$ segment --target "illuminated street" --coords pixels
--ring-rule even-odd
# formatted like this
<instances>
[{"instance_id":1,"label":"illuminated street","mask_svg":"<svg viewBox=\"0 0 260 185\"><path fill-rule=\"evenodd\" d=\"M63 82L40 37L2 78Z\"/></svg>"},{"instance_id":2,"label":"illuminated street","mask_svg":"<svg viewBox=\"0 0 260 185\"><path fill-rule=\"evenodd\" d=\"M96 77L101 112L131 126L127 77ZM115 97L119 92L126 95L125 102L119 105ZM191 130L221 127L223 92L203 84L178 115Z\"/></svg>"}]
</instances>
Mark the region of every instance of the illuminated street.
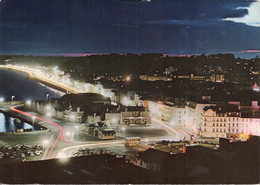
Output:
<instances>
[{"instance_id":1,"label":"illuminated street","mask_svg":"<svg viewBox=\"0 0 260 185\"><path fill-rule=\"evenodd\" d=\"M260 0L48 0L0 0L0 184L259 184L260 127Z\"/></svg>"}]
</instances>

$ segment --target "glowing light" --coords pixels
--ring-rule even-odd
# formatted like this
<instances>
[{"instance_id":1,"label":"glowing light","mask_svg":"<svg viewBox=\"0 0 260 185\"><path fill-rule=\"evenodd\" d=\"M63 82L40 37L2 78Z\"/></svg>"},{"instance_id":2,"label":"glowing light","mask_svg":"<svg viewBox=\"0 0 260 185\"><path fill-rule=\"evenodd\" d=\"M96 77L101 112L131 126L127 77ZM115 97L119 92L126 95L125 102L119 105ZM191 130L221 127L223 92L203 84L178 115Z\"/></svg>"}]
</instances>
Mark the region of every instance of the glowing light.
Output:
<instances>
[{"instance_id":1,"label":"glowing light","mask_svg":"<svg viewBox=\"0 0 260 185\"><path fill-rule=\"evenodd\" d=\"M50 68L46 67L37 67L37 69L32 68L23 66L11 65L0 65L0 67L4 68L17 70L22 71L27 73L31 76L35 77L41 80L54 85L58 87L63 88L70 92L75 93L97 93L102 95L106 97L112 98L115 96L112 90L104 89L104 88L101 84L97 85L95 85L74 80L73 80L69 74L65 74L64 71L60 71L57 66L50 70ZM48 99L50 94L46 94L46 99Z\"/></svg>"},{"instance_id":2,"label":"glowing light","mask_svg":"<svg viewBox=\"0 0 260 185\"><path fill-rule=\"evenodd\" d=\"M49 111L46 115L47 117L51 117L52 115Z\"/></svg>"},{"instance_id":3,"label":"glowing light","mask_svg":"<svg viewBox=\"0 0 260 185\"><path fill-rule=\"evenodd\" d=\"M117 123L118 119L117 121L117 118L111 118L111 122L113 123Z\"/></svg>"},{"instance_id":4,"label":"glowing light","mask_svg":"<svg viewBox=\"0 0 260 185\"><path fill-rule=\"evenodd\" d=\"M126 81L130 81L131 80L131 76L127 76L125 79Z\"/></svg>"},{"instance_id":5,"label":"glowing light","mask_svg":"<svg viewBox=\"0 0 260 185\"><path fill-rule=\"evenodd\" d=\"M26 103L27 105L31 105L31 100L27 100Z\"/></svg>"},{"instance_id":6,"label":"glowing light","mask_svg":"<svg viewBox=\"0 0 260 185\"><path fill-rule=\"evenodd\" d=\"M4 102L5 99L2 97L0 98L0 102Z\"/></svg>"},{"instance_id":7,"label":"glowing light","mask_svg":"<svg viewBox=\"0 0 260 185\"><path fill-rule=\"evenodd\" d=\"M258 88L256 81L253 87L253 91L258 92L259 92L259 86Z\"/></svg>"},{"instance_id":8,"label":"glowing light","mask_svg":"<svg viewBox=\"0 0 260 185\"><path fill-rule=\"evenodd\" d=\"M239 137L240 139L245 141L249 139L250 135L249 134L242 133L238 135L240 136Z\"/></svg>"}]
</instances>

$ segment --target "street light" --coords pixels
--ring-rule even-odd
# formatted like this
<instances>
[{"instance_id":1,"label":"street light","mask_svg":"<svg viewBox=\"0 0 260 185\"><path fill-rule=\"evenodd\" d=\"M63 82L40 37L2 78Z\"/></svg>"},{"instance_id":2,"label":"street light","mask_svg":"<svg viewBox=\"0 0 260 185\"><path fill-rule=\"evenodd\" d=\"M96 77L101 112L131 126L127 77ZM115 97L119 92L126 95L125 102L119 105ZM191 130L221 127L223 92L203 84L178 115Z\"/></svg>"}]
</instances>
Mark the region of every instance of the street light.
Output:
<instances>
[{"instance_id":1,"label":"street light","mask_svg":"<svg viewBox=\"0 0 260 185\"><path fill-rule=\"evenodd\" d=\"M70 115L70 122L75 122L75 120L76 116L74 115Z\"/></svg>"},{"instance_id":2,"label":"street light","mask_svg":"<svg viewBox=\"0 0 260 185\"><path fill-rule=\"evenodd\" d=\"M35 116L32 117L33 125L34 127L34 124Z\"/></svg>"},{"instance_id":3,"label":"street light","mask_svg":"<svg viewBox=\"0 0 260 185\"><path fill-rule=\"evenodd\" d=\"M96 112L95 114L94 112L93 123L95 123Z\"/></svg>"},{"instance_id":4,"label":"street light","mask_svg":"<svg viewBox=\"0 0 260 185\"><path fill-rule=\"evenodd\" d=\"M78 139L78 126L75 126L75 127L77 130L77 141Z\"/></svg>"},{"instance_id":5,"label":"street light","mask_svg":"<svg viewBox=\"0 0 260 185\"><path fill-rule=\"evenodd\" d=\"M124 126L122 129L122 130L124 133L124 139L125 137L125 130L126 130Z\"/></svg>"},{"instance_id":6,"label":"street light","mask_svg":"<svg viewBox=\"0 0 260 185\"><path fill-rule=\"evenodd\" d=\"M51 94L47 93L46 96L46 100L50 99L49 98L49 95Z\"/></svg>"},{"instance_id":7,"label":"street light","mask_svg":"<svg viewBox=\"0 0 260 185\"><path fill-rule=\"evenodd\" d=\"M0 102L4 102L4 98L2 97L0 97Z\"/></svg>"},{"instance_id":8,"label":"street light","mask_svg":"<svg viewBox=\"0 0 260 185\"><path fill-rule=\"evenodd\" d=\"M64 134L70 138L70 141L72 139L71 134L72 136L71 132L67 131L69 132L67 132Z\"/></svg>"},{"instance_id":9,"label":"street light","mask_svg":"<svg viewBox=\"0 0 260 185\"><path fill-rule=\"evenodd\" d=\"M16 96L11 96L11 102L13 102L13 100L15 97Z\"/></svg>"},{"instance_id":10,"label":"street light","mask_svg":"<svg viewBox=\"0 0 260 185\"><path fill-rule=\"evenodd\" d=\"M27 100L26 103L26 104L30 106L31 104L31 100Z\"/></svg>"}]
</instances>

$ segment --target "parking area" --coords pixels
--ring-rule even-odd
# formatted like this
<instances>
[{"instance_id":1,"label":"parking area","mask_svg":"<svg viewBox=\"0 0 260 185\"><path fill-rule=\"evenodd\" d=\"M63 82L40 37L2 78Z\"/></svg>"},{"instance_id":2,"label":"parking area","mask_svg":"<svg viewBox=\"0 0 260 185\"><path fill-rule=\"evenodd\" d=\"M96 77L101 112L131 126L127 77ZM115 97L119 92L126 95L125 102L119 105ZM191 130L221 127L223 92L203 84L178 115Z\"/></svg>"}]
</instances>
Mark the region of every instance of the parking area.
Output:
<instances>
[{"instance_id":1,"label":"parking area","mask_svg":"<svg viewBox=\"0 0 260 185\"><path fill-rule=\"evenodd\" d=\"M0 164L3 164L15 162L24 162L32 160L41 160L42 155L45 149L44 149L43 145L39 144L40 143L36 143L32 145L28 144L24 144L8 145L1 145L0 148Z\"/></svg>"}]
</instances>

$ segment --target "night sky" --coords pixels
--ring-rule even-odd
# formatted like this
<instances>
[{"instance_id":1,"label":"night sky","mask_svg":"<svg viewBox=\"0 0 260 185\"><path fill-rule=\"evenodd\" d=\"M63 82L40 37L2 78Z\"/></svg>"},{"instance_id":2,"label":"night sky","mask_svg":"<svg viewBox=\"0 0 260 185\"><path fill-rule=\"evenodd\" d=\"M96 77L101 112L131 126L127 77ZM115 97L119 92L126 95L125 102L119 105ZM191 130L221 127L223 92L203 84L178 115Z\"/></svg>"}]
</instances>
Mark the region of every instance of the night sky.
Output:
<instances>
[{"instance_id":1,"label":"night sky","mask_svg":"<svg viewBox=\"0 0 260 185\"><path fill-rule=\"evenodd\" d=\"M233 53L237 56L244 57L254 57L260 54L260 1L244 0L0 0L0 54L23 54L46 55L58 55L63 54L84 55L84 53L146 53L155 52L176 55L184 55L224 53Z\"/></svg>"}]
</instances>

